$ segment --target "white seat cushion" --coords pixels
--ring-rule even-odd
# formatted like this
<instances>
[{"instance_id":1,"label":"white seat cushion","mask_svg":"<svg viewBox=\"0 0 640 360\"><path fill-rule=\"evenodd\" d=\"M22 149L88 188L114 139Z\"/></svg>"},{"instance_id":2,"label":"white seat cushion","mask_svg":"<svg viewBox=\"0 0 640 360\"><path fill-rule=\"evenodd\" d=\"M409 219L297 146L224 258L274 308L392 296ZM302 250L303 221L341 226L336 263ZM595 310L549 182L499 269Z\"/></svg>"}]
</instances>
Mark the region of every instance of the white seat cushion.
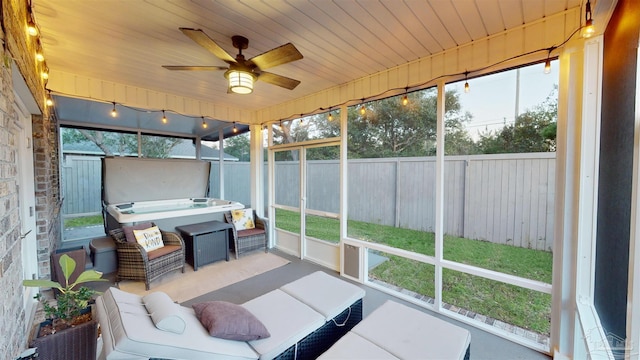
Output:
<instances>
[{"instance_id":1,"label":"white seat cushion","mask_svg":"<svg viewBox=\"0 0 640 360\"><path fill-rule=\"evenodd\" d=\"M290 283L283 285L280 289L290 295L306 304L324 316L326 322L338 315L352 304L365 296L365 291L361 288L345 281L327 274L321 271L318 271Z\"/></svg>"},{"instance_id":2,"label":"white seat cushion","mask_svg":"<svg viewBox=\"0 0 640 360\"><path fill-rule=\"evenodd\" d=\"M281 290L277 289L249 301L242 305L264 324L271 336L263 339L248 341L252 348L260 355L260 359L272 359L320 327L325 324L324 317L306 305Z\"/></svg>"},{"instance_id":3,"label":"white seat cushion","mask_svg":"<svg viewBox=\"0 0 640 360\"><path fill-rule=\"evenodd\" d=\"M470 333L465 329L396 302L389 300L368 315L364 320L354 327L351 331L377 345L400 359L413 359L462 360L470 343Z\"/></svg>"},{"instance_id":4,"label":"white seat cushion","mask_svg":"<svg viewBox=\"0 0 640 360\"><path fill-rule=\"evenodd\" d=\"M357 360L398 359L398 358L371 342L352 332L349 332L337 341L331 348L321 355L318 359L327 360L342 360L346 359Z\"/></svg>"}]
</instances>

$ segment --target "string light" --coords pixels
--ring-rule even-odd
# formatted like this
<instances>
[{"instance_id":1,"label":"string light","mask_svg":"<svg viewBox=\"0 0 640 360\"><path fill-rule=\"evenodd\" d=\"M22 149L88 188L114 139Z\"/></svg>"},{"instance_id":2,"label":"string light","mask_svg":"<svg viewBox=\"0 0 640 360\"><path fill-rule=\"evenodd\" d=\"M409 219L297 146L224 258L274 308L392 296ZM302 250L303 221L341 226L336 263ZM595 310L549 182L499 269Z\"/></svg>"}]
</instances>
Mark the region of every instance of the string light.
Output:
<instances>
[{"instance_id":1,"label":"string light","mask_svg":"<svg viewBox=\"0 0 640 360\"><path fill-rule=\"evenodd\" d=\"M50 90L48 90L48 91L45 102L48 107L50 107L54 105L53 100L51 96Z\"/></svg>"},{"instance_id":2,"label":"string light","mask_svg":"<svg viewBox=\"0 0 640 360\"><path fill-rule=\"evenodd\" d=\"M239 132L238 131L238 130L236 126L236 122L234 120L233 125L232 132L235 133Z\"/></svg>"},{"instance_id":3,"label":"string light","mask_svg":"<svg viewBox=\"0 0 640 360\"><path fill-rule=\"evenodd\" d=\"M162 110L163 118L162 116L162 121L165 125L168 121L165 114L165 110Z\"/></svg>"},{"instance_id":4,"label":"string light","mask_svg":"<svg viewBox=\"0 0 640 360\"><path fill-rule=\"evenodd\" d=\"M585 9L585 25L583 35L583 37L588 38L592 36L595 32L595 29L593 23L591 5L590 0L587 0L586 6Z\"/></svg>"},{"instance_id":5,"label":"string light","mask_svg":"<svg viewBox=\"0 0 640 360\"><path fill-rule=\"evenodd\" d=\"M362 116L366 115L366 108L364 104L364 99L363 97L362 101L359 111Z\"/></svg>"},{"instance_id":6,"label":"string light","mask_svg":"<svg viewBox=\"0 0 640 360\"><path fill-rule=\"evenodd\" d=\"M544 74L549 74L551 71L551 65L550 60L548 57L545 62L544 70Z\"/></svg>"},{"instance_id":7,"label":"string light","mask_svg":"<svg viewBox=\"0 0 640 360\"><path fill-rule=\"evenodd\" d=\"M49 71L48 67L45 66L41 73L41 75L42 79L47 80L48 80L49 76Z\"/></svg>"},{"instance_id":8,"label":"string light","mask_svg":"<svg viewBox=\"0 0 640 360\"><path fill-rule=\"evenodd\" d=\"M207 123L205 121L204 116L200 117L202 118L202 126L205 130L208 126Z\"/></svg>"},{"instance_id":9,"label":"string light","mask_svg":"<svg viewBox=\"0 0 640 360\"><path fill-rule=\"evenodd\" d=\"M38 62L43 62L44 60L44 55L43 55L41 47L38 47L38 50L36 52L35 57Z\"/></svg>"},{"instance_id":10,"label":"string light","mask_svg":"<svg viewBox=\"0 0 640 360\"><path fill-rule=\"evenodd\" d=\"M328 121L331 121L329 122L333 121L333 115L331 111L328 116Z\"/></svg>"},{"instance_id":11,"label":"string light","mask_svg":"<svg viewBox=\"0 0 640 360\"><path fill-rule=\"evenodd\" d=\"M468 81L468 71L465 71L465 78L464 91L465 93L469 93L470 91L470 87Z\"/></svg>"},{"instance_id":12,"label":"string light","mask_svg":"<svg viewBox=\"0 0 640 360\"><path fill-rule=\"evenodd\" d=\"M27 33L31 36L33 37L38 36L39 32L32 18L31 17L28 21L27 28Z\"/></svg>"},{"instance_id":13,"label":"string light","mask_svg":"<svg viewBox=\"0 0 640 360\"><path fill-rule=\"evenodd\" d=\"M27 32L29 36L35 37L39 35L39 31L35 22L33 18L33 13L31 7L29 6L27 10L28 12L27 17L28 15L27 26Z\"/></svg>"},{"instance_id":14,"label":"string light","mask_svg":"<svg viewBox=\"0 0 640 360\"><path fill-rule=\"evenodd\" d=\"M111 113L111 115L113 118L117 117L118 114L116 108L116 103L114 102L112 102L113 106Z\"/></svg>"}]
</instances>

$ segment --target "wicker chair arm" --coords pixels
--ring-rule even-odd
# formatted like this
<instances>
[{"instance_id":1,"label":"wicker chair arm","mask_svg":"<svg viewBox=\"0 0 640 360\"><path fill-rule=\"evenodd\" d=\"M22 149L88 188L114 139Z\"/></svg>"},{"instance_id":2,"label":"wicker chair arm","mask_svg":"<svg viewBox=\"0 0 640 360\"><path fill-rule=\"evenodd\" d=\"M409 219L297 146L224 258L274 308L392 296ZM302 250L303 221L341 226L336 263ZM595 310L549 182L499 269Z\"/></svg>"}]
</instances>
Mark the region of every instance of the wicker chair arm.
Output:
<instances>
[{"instance_id":1,"label":"wicker chair arm","mask_svg":"<svg viewBox=\"0 0 640 360\"><path fill-rule=\"evenodd\" d=\"M224 215L225 221L232 226L232 239L230 240L235 241L237 238L237 230L233 222L230 212L225 212Z\"/></svg>"},{"instance_id":2,"label":"wicker chair arm","mask_svg":"<svg viewBox=\"0 0 640 360\"><path fill-rule=\"evenodd\" d=\"M263 229L266 231L268 230L268 219L264 217L258 216L254 210L255 226L256 228Z\"/></svg>"},{"instance_id":3,"label":"wicker chair arm","mask_svg":"<svg viewBox=\"0 0 640 360\"><path fill-rule=\"evenodd\" d=\"M162 237L164 245L178 245L184 248L184 242L182 238L178 233L166 231L161 230Z\"/></svg>"},{"instance_id":4,"label":"wicker chair arm","mask_svg":"<svg viewBox=\"0 0 640 360\"><path fill-rule=\"evenodd\" d=\"M131 256L135 256L135 254L138 254L142 263L147 264L149 260L148 261L148 256L146 251L141 245L137 243L123 242L116 242L116 249L118 253L129 254Z\"/></svg>"}]
</instances>

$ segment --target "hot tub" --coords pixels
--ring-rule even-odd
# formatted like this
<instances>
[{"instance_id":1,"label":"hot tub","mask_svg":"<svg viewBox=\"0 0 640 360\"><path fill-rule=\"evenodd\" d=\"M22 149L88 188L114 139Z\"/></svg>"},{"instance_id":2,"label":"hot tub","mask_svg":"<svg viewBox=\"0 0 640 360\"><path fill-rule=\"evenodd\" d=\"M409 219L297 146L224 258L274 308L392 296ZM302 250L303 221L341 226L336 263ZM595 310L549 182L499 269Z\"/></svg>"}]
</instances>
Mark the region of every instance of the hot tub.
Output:
<instances>
[{"instance_id":1,"label":"hot tub","mask_svg":"<svg viewBox=\"0 0 640 360\"><path fill-rule=\"evenodd\" d=\"M133 202L108 205L107 212L120 224L136 223L171 218L223 212L238 209L243 209L244 205L240 203L231 201L209 198L191 198L185 199Z\"/></svg>"},{"instance_id":2,"label":"hot tub","mask_svg":"<svg viewBox=\"0 0 640 360\"><path fill-rule=\"evenodd\" d=\"M108 216L109 228L113 228L145 222L153 222L164 230L172 231L178 226L213 220L222 220L223 217L222 212L245 208L242 203L212 198L189 198L183 199L131 202L107 205L106 209Z\"/></svg>"},{"instance_id":3,"label":"hot tub","mask_svg":"<svg viewBox=\"0 0 640 360\"><path fill-rule=\"evenodd\" d=\"M210 181L210 163L198 160L182 159L160 159L124 158L104 158L102 175L103 197L103 215L105 219L105 229L107 233L113 229L144 222L153 222L165 231L175 231L175 227L214 220L223 221L223 212L244 208L243 204L237 202L210 198L208 190Z\"/></svg>"}]
</instances>

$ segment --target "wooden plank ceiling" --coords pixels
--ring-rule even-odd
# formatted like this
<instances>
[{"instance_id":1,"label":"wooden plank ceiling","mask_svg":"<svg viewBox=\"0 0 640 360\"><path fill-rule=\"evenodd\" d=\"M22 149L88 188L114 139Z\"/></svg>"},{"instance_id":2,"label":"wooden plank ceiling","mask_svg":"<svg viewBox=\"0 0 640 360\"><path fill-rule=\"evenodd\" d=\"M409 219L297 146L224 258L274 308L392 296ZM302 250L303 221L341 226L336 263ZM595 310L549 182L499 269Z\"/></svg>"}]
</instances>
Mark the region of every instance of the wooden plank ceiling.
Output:
<instances>
[{"instance_id":1,"label":"wooden plank ceiling","mask_svg":"<svg viewBox=\"0 0 640 360\"><path fill-rule=\"evenodd\" d=\"M142 1L120 0L32 0L34 16L41 31L41 40L48 67L52 70L118 83L207 102L249 110L261 109L304 96L504 31L581 5L581 0L218 0L150 0ZM301 84L293 90L287 90L258 80L251 95L228 94L223 71L168 71L162 65L227 65L179 31L179 27L199 28L234 57L237 53L231 42L231 35L241 35L249 38L249 47L242 52L248 58L289 42L293 43L303 55L304 59L268 69L273 73L300 80Z\"/></svg>"}]
</instances>

